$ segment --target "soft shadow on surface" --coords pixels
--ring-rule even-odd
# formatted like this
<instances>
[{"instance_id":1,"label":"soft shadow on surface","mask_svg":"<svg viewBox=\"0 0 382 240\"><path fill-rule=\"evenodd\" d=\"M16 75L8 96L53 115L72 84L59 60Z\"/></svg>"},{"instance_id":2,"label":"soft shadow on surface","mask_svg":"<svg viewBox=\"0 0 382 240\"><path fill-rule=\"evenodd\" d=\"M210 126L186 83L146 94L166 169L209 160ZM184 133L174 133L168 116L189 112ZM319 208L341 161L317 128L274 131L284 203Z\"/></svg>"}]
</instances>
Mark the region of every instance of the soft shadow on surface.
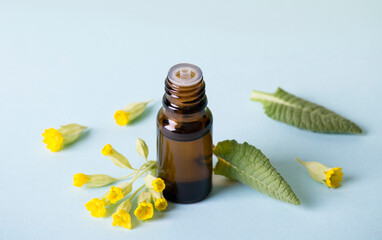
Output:
<instances>
[{"instance_id":1,"label":"soft shadow on surface","mask_svg":"<svg viewBox=\"0 0 382 240\"><path fill-rule=\"evenodd\" d=\"M271 163L277 170L281 175L288 183L296 195L300 200L302 206L311 208L315 206L317 203L314 198L314 193L310 193L315 190L310 187L313 180L313 184L317 183L317 186L320 187L319 185L320 183L314 181L303 166L299 166L299 163L293 162L293 158L289 161L288 159L281 161ZM324 187L326 186L321 186Z\"/></svg>"},{"instance_id":2,"label":"soft shadow on surface","mask_svg":"<svg viewBox=\"0 0 382 240\"><path fill-rule=\"evenodd\" d=\"M78 139L75 141L69 144L65 145L63 150L68 149L72 147L72 145L77 144L75 143L80 142L84 139L88 137L91 131L92 130L88 128L86 129L85 129Z\"/></svg>"},{"instance_id":3,"label":"soft shadow on surface","mask_svg":"<svg viewBox=\"0 0 382 240\"><path fill-rule=\"evenodd\" d=\"M350 184L354 181L355 177L353 176L346 175L344 174L342 181L340 184L340 188L342 184L343 185L348 185L350 181Z\"/></svg>"},{"instance_id":4,"label":"soft shadow on surface","mask_svg":"<svg viewBox=\"0 0 382 240\"><path fill-rule=\"evenodd\" d=\"M114 204L110 206L106 207L106 212L104 217L106 218L110 217L115 213L118 206L118 205L123 201L119 202L116 204Z\"/></svg>"},{"instance_id":5,"label":"soft shadow on surface","mask_svg":"<svg viewBox=\"0 0 382 240\"><path fill-rule=\"evenodd\" d=\"M208 197L208 199L215 197L215 196L220 194L225 191L230 191L230 188L232 191L232 187L240 184L239 182L231 180L230 179L223 176L217 175L213 175L212 186L213 184L212 189Z\"/></svg>"}]
</instances>

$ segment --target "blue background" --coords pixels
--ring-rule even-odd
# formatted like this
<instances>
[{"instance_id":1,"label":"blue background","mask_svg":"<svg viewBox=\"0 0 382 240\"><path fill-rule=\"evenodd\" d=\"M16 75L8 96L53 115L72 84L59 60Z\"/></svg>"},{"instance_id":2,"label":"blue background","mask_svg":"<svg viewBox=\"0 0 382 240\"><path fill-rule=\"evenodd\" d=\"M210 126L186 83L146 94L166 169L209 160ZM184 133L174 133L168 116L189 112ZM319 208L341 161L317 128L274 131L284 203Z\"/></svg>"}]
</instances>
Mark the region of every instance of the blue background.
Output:
<instances>
[{"instance_id":1,"label":"blue background","mask_svg":"<svg viewBox=\"0 0 382 240\"><path fill-rule=\"evenodd\" d=\"M382 1L313 1L201 1L130 1L126 0L94 1L36 1L0 0L0 171L0 239L249 239L381 239L382 206L381 150L382 36ZM94 197L100 197L107 189L74 188L71 177L77 172L109 174L116 177L125 175L126 171L115 166L99 152L107 142L129 158L136 167L143 162L135 150L135 141L138 136L146 141L150 149L150 158L155 159L156 128L155 119L163 93L164 79L169 68L178 62L189 62L200 66L204 72L210 108L214 115L214 142L229 139L249 142L262 150L289 183L303 203L299 207L275 200L239 183L230 182L221 177L215 177L213 191L205 201L191 205L170 205L168 211L144 223L133 220L133 231L112 227L112 218L95 219L85 210L84 203ZM359 124L365 133L359 136L321 134L300 130L270 119L263 113L261 104L248 100L251 89L272 92L279 86L308 100L324 105ZM43 146L41 134L45 128L56 127L73 122L83 124L91 128L79 141L59 153L52 153ZM343 167L344 181L339 189L330 189L312 180L303 167L294 160L297 156L306 161L319 161L330 166ZM113 120L113 112L134 101L143 101L151 98L155 99L140 121L126 127L118 127Z\"/></svg>"}]
</instances>

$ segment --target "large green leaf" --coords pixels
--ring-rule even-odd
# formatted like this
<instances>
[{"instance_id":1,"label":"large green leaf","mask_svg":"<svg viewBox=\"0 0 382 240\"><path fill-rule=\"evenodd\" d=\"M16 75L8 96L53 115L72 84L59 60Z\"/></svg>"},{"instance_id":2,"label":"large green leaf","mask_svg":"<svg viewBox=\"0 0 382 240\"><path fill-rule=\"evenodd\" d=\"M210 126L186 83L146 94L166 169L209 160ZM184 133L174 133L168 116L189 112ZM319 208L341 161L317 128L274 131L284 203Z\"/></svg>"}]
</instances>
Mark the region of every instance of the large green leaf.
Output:
<instances>
[{"instance_id":1,"label":"large green leaf","mask_svg":"<svg viewBox=\"0 0 382 240\"><path fill-rule=\"evenodd\" d=\"M276 120L287 123L296 127L317 132L338 133L347 133L358 134L362 133L361 128L349 120L329 110L322 106L312 103L288 93L279 87L274 94L270 94L257 91L252 91L251 96L251 100L262 102L266 115Z\"/></svg>"},{"instance_id":2,"label":"large green leaf","mask_svg":"<svg viewBox=\"0 0 382 240\"><path fill-rule=\"evenodd\" d=\"M260 192L276 199L297 205L301 204L299 200L289 185L270 163L268 158L258 149L245 142L241 145L234 140L225 140L217 144L213 151L218 160L218 161L214 169L214 174L222 175L234 180L237 180L247 185Z\"/></svg>"}]
</instances>

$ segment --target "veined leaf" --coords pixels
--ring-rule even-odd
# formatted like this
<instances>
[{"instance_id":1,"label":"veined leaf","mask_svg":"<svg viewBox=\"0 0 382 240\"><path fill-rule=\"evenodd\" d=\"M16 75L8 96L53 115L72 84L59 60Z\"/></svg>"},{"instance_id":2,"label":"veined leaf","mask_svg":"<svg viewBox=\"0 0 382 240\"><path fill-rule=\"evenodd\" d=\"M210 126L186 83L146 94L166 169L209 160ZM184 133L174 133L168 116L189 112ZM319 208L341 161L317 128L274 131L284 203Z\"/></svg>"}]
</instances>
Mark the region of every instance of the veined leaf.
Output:
<instances>
[{"instance_id":1,"label":"veined leaf","mask_svg":"<svg viewBox=\"0 0 382 240\"><path fill-rule=\"evenodd\" d=\"M266 115L274 119L300 128L317 132L336 133L347 133L358 134L362 133L362 129L354 123L347 119L329 110L322 106L312 103L288 93L279 87L274 94L270 94L257 91L252 91L250 100L262 102Z\"/></svg>"},{"instance_id":2,"label":"veined leaf","mask_svg":"<svg viewBox=\"0 0 382 240\"><path fill-rule=\"evenodd\" d=\"M276 199L297 205L301 204L299 200L289 185L270 163L268 158L258 149L245 142L241 145L234 140L225 140L217 144L213 151L218 160L213 172L218 175L222 175L231 179L239 181L247 185L260 192Z\"/></svg>"}]
</instances>

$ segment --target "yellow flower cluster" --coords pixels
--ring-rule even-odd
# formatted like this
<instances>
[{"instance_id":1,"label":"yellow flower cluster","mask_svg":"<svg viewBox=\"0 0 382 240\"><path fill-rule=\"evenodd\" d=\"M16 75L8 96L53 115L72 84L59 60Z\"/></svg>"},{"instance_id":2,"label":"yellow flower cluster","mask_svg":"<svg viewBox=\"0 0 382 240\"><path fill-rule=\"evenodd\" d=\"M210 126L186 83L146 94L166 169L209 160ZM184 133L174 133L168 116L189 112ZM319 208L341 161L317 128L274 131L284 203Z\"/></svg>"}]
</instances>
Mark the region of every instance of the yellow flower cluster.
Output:
<instances>
[{"instance_id":1,"label":"yellow flower cluster","mask_svg":"<svg viewBox=\"0 0 382 240\"><path fill-rule=\"evenodd\" d=\"M90 212L91 216L99 218L104 217L109 206L120 203L116 210L112 215L113 221L112 225L123 227L128 229L132 228L130 211L132 206L131 201L139 192L138 201L138 205L134 213L138 220L146 220L154 217L154 209L161 211L167 209L167 201L164 197L162 192L165 188L165 184L163 180L150 174L156 171L156 161L147 161L148 149L144 140L137 139L137 152L145 159L145 163L137 170L132 168L128 160L123 155L119 153L109 144L105 145L102 150L102 154L106 156L116 165L123 168L133 169L131 174L120 178L114 178L104 174L87 175L83 173L74 174L73 179L73 185L77 187L87 186L90 187L101 187L132 176L131 181L123 182L115 186L111 186L109 190L100 198L94 198L85 204L86 209ZM146 175L144 178L145 184L138 189L126 199L125 199L131 192L133 188L133 184L141 175Z\"/></svg>"},{"instance_id":2,"label":"yellow flower cluster","mask_svg":"<svg viewBox=\"0 0 382 240\"><path fill-rule=\"evenodd\" d=\"M161 178L157 178L149 174L144 179L147 192L143 192L138 200L139 205L138 206L134 213L138 219L143 220L147 219L152 217L153 213L153 206L151 202L152 200L156 209L160 211L167 209L167 201L164 197L162 192L165 188L165 183Z\"/></svg>"},{"instance_id":3,"label":"yellow flower cluster","mask_svg":"<svg viewBox=\"0 0 382 240\"><path fill-rule=\"evenodd\" d=\"M157 178L148 173L154 173L156 169L156 161L148 161L149 150L146 144L143 140L138 138L136 144L138 154L145 159L145 163L138 169L133 168L127 158L117 151L108 143L102 148L101 153L109 158L112 163L121 168L133 170L132 173L124 177L116 178L103 174L97 174L89 175L82 173L77 173L73 175L73 185L76 187L102 187L127 178L132 177L130 181L121 183L116 186L111 186L109 190L100 198L93 198L85 204L86 209L90 212L91 216L99 218L104 217L109 206L119 203L119 205L112 216L113 220L112 225L123 227L128 229L132 228L130 211L132 206L131 201L138 193L144 190L138 197L138 207L133 211L138 220L146 220L152 218L154 214L154 208L160 211L167 209L167 202L162 192L166 188L163 179ZM60 127L59 129L51 128L47 129L42 133L43 141L52 152L56 152L61 150L67 145L76 141L87 127L76 124L69 124ZM128 105L123 109L115 112L114 117L118 125L126 125L141 115L150 101L133 103ZM145 182L149 186L144 185L138 188L128 199L122 200L129 195L133 188L133 184L141 175L146 175Z\"/></svg>"}]
</instances>

